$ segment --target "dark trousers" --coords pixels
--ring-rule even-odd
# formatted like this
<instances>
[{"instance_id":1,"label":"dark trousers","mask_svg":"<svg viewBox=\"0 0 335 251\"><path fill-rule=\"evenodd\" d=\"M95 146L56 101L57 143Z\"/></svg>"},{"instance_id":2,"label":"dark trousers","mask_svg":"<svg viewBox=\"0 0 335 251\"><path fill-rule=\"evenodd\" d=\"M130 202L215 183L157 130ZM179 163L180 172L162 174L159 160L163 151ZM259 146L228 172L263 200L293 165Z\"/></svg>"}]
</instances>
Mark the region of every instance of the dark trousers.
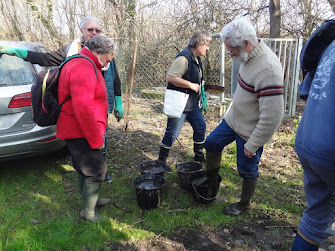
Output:
<instances>
[{"instance_id":1,"label":"dark trousers","mask_svg":"<svg viewBox=\"0 0 335 251\"><path fill-rule=\"evenodd\" d=\"M91 182L100 182L104 181L106 176L107 170L107 166L102 150L92 149L89 144L85 138L79 138L77 139L73 139L65 140L69 149L71 156L73 166L77 172L85 177L85 179Z\"/></svg>"}]
</instances>

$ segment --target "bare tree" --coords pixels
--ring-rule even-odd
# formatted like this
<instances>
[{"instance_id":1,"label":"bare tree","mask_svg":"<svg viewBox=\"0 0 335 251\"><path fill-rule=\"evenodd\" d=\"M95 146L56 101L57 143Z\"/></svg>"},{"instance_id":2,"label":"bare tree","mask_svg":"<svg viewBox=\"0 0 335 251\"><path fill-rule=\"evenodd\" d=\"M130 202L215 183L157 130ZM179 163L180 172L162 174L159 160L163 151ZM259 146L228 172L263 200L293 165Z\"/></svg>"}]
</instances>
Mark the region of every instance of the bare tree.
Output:
<instances>
[{"instance_id":1,"label":"bare tree","mask_svg":"<svg viewBox=\"0 0 335 251\"><path fill-rule=\"evenodd\" d=\"M280 0L270 0L269 3L270 22L270 37L273 38L277 38L281 37L281 15L280 4Z\"/></svg>"},{"instance_id":2,"label":"bare tree","mask_svg":"<svg viewBox=\"0 0 335 251\"><path fill-rule=\"evenodd\" d=\"M140 42L144 43L156 41L186 41L194 30L198 28L204 28L213 33L219 33L224 25L237 17L246 16L252 21L261 37L284 37L309 36L313 31L323 20L334 17L334 0L269 0L262 0L256 1L246 0L154 0L150 2L146 0L70 0L65 1L47 0L14 0L0 0L0 23L2 30L1 39L36 41L41 42L50 48L55 49L70 42L76 37L80 35L79 28L79 22L84 16L91 15L97 16L102 22L104 31L109 36L121 39L122 42L136 39ZM324 11L326 5L332 14Z\"/></svg>"}]
</instances>

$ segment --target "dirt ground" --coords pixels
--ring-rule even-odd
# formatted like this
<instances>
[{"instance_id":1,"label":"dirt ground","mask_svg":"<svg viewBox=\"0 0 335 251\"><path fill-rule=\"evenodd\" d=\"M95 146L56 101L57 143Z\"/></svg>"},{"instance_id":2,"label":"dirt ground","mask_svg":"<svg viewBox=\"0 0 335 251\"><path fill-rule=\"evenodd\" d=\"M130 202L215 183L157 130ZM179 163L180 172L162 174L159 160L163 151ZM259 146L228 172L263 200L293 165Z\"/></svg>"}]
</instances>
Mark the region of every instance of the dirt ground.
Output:
<instances>
[{"instance_id":1,"label":"dirt ground","mask_svg":"<svg viewBox=\"0 0 335 251\"><path fill-rule=\"evenodd\" d=\"M229 226L211 227L205 225L198 229L189 230L182 228L177 229L170 236L157 236L151 239L134 243L111 243L109 250L149 250L153 251L168 250L186 250L190 251L205 250L218 251L227 250L231 251L248 250L289 250L294 239L295 234L295 230L299 222L292 224L288 224L287 221L275 221L265 214L260 214L247 223L231 224ZM128 128L135 128L143 133L154 128L163 132L165 131L166 119L164 115L160 117L152 119L152 103L150 107L144 102L132 100L132 107L128 123ZM285 169L285 166L279 166L284 156L286 163L290 163L299 164L297 157L292 147L288 147L274 142L271 146L271 151L264 151L260 165L272 165L274 169ZM293 130L295 125L294 118L284 119L278 131L283 132ZM335 251L335 238L329 238L326 242L321 245L319 251ZM217 124L217 120L212 123L207 123L207 131L212 131ZM171 165L178 161L179 156L169 156L169 159L174 161L167 164ZM145 109L145 116L137 116L137 109ZM118 135L120 141L126 141L126 135ZM150 139L146 143L145 136L140 144L151 144ZM301 115L302 107L298 108L298 115ZM112 127L121 125L112 122ZM156 109L161 104L158 103ZM127 115L124 120L127 121Z\"/></svg>"},{"instance_id":2,"label":"dirt ground","mask_svg":"<svg viewBox=\"0 0 335 251\"><path fill-rule=\"evenodd\" d=\"M284 250L289 250L295 235L294 226L283 225L283 223L277 222L272 222L265 219L255 219L255 224L249 225L231 225L228 227L214 229L203 227L199 230L186 231L185 229L179 229L170 236L168 237L159 237L150 240L137 242L136 244L118 243L112 244L112 250L126 250L133 251L138 250L145 251L143 250L156 251L164 250L211 251L230 251L253 250L271 250L275 251ZM331 238L320 246L319 251L331 251L335 250L335 238ZM270 230L276 228L277 231Z\"/></svg>"}]
</instances>

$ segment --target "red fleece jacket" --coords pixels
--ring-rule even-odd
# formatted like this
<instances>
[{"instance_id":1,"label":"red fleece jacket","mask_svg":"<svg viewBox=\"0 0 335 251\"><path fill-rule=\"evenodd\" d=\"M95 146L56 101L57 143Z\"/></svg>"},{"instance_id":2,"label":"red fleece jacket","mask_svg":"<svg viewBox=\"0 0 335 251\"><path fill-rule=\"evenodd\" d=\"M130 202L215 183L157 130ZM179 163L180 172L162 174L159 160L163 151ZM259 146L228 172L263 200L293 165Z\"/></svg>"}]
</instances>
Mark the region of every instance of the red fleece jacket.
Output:
<instances>
[{"instance_id":1,"label":"red fleece jacket","mask_svg":"<svg viewBox=\"0 0 335 251\"><path fill-rule=\"evenodd\" d=\"M101 70L102 65L94 54L84 47L80 53L90 58L95 64L97 69L98 79L96 76L93 65L89 60L82 58L75 58L66 63L62 69L59 79L59 90L58 95L60 103L70 96L72 97L67 101L64 104L57 122L57 131L56 138L63 139L86 138L92 149L96 149L104 143L103 135L105 134L107 123L107 116L108 104L105 81L102 75Z\"/></svg>"}]
</instances>

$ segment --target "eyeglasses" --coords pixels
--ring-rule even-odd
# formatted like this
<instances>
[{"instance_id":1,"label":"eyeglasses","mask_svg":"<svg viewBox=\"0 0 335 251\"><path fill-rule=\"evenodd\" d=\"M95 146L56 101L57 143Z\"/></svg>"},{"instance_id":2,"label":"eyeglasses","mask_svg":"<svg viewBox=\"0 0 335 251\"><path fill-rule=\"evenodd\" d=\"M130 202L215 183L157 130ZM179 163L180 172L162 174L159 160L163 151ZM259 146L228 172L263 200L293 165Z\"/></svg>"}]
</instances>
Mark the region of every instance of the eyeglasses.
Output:
<instances>
[{"instance_id":1,"label":"eyeglasses","mask_svg":"<svg viewBox=\"0 0 335 251\"><path fill-rule=\"evenodd\" d=\"M238 49L239 49L239 47L235 47L231 50L226 50L226 52L225 53L230 55L234 54L235 50Z\"/></svg>"},{"instance_id":2,"label":"eyeglasses","mask_svg":"<svg viewBox=\"0 0 335 251\"><path fill-rule=\"evenodd\" d=\"M103 31L101 29L93 28L86 28L88 29L84 28L82 29L85 29L89 32L91 33L95 30L96 33L99 34Z\"/></svg>"}]
</instances>

